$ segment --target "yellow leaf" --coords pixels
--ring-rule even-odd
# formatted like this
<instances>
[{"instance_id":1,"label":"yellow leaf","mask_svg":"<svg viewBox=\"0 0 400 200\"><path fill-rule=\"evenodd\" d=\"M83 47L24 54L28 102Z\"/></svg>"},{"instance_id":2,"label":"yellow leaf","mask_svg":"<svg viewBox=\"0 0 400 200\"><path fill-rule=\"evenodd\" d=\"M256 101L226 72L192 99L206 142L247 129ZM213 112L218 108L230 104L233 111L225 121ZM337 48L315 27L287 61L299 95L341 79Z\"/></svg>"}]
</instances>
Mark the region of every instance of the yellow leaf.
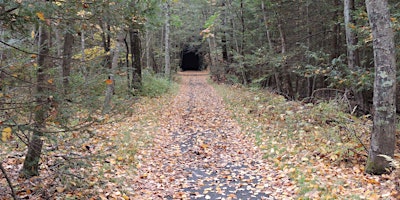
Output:
<instances>
[{"instance_id":1,"label":"yellow leaf","mask_svg":"<svg viewBox=\"0 0 400 200\"><path fill-rule=\"evenodd\" d=\"M63 193L65 189L66 188L60 187L56 187L57 192L59 193Z\"/></svg>"},{"instance_id":2,"label":"yellow leaf","mask_svg":"<svg viewBox=\"0 0 400 200\"><path fill-rule=\"evenodd\" d=\"M208 145L203 143L203 144L200 145L201 148L206 149L208 148Z\"/></svg>"},{"instance_id":3,"label":"yellow leaf","mask_svg":"<svg viewBox=\"0 0 400 200\"><path fill-rule=\"evenodd\" d=\"M3 129L2 134L2 141L5 142L11 138L11 134L12 130L10 127L7 127Z\"/></svg>"},{"instance_id":4,"label":"yellow leaf","mask_svg":"<svg viewBox=\"0 0 400 200\"><path fill-rule=\"evenodd\" d=\"M123 161L125 159L121 156L120 156L118 157L117 158L118 161Z\"/></svg>"},{"instance_id":5,"label":"yellow leaf","mask_svg":"<svg viewBox=\"0 0 400 200\"><path fill-rule=\"evenodd\" d=\"M129 200L130 198L126 195L125 194L121 197L125 200Z\"/></svg>"},{"instance_id":6,"label":"yellow leaf","mask_svg":"<svg viewBox=\"0 0 400 200\"><path fill-rule=\"evenodd\" d=\"M105 82L107 85L111 85L113 82L111 79L107 79Z\"/></svg>"},{"instance_id":7,"label":"yellow leaf","mask_svg":"<svg viewBox=\"0 0 400 200\"><path fill-rule=\"evenodd\" d=\"M53 84L53 79L50 79L46 81L50 84Z\"/></svg>"},{"instance_id":8,"label":"yellow leaf","mask_svg":"<svg viewBox=\"0 0 400 200\"><path fill-rule=\"evenodd\" d=\"M39 19L43 21L45 20L45 18L43 12L37 12L36 14Z\"/></svg>"},{"instance_id":9,"label":"yellow leaf","mask_svg":"<svg viewBox=\"0 0 400 200\"><path fill-rule=\"evenodd\" d=\"M31 38L34 39L36 34L34 30L32 30L31 34Z\"/></svg>"}]
</instances>

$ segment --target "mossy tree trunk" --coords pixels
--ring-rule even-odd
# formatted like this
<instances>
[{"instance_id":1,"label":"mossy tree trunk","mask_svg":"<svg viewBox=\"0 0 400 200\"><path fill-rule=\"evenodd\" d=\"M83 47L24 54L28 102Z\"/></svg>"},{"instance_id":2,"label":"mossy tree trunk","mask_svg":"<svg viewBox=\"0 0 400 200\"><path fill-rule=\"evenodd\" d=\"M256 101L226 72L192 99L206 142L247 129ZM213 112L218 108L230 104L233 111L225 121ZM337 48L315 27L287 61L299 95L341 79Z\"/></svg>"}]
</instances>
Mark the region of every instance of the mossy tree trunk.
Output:
<instances>
[{"instance_id":1,"label":"mossy tree trunk","mask_svg":"<svg viewBox=\"0 0 400 200\"><path fill-rule=\"evenodd\" d=\"M395 57L394 34L391 26L389 10L389 6L387 0L366 0L367 10L372 31L375 69L374 95L373 102L374 112L373 127L368 162L367 160L366 173L379 174L388 173L389 163L382 155L393 157L395 148L396 112L395 102L396 80L396 62Z\"/></svg>"}]
</instances>

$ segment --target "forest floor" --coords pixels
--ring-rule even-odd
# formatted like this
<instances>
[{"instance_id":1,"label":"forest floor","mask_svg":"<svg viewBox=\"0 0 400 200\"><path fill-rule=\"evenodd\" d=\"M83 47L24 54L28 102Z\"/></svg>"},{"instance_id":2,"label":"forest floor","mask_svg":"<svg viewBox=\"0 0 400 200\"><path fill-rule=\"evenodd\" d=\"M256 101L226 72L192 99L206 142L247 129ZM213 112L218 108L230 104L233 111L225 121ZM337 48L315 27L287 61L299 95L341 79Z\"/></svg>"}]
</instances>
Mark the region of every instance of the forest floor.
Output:
<instances>
[{"instance_id":1,"label":"forest floor","mask_svg":"<svg viewBox=\"0 0 400 200\"><path fill-rule=\"evenodd\" d=\"M48 142L41 163L41 176L25 180L18 178L18 172L22 165L24 153L16 143L7 148L1 150L2 162L18 196L23 199L200 199L400 199L400 189L399 172L396 171L388 175L376 176L365 174L364 169L368 139L371 123L367 116L357 118L339 111L338 104L332 103L309 104L287 101L281 96L265 91L248 89L237 86L210 84L208 72L182 72L178 74L179 90L172 94L156 98L143 98L133 103L130 109L118 116L113 116L119 120L105 118L85 132L78 132L68 136L74 140L60 140L55 151L53 142ZM0 199L11 199L10 190L3 174L0 174ZM399 151L394 158L400 160ZM130 117L126 117L126 113L133 113Z\"/></svg>"}]
</instances>

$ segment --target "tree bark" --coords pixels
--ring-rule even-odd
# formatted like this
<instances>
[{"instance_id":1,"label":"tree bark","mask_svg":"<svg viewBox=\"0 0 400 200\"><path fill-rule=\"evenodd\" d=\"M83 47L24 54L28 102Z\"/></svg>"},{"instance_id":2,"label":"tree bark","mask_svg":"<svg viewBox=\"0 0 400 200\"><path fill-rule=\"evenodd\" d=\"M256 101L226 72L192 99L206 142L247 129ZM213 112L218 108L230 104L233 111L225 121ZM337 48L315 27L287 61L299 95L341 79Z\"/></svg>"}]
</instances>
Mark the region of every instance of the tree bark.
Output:
<instances>
[{"instance_id":1,"label":"tree bark","mask_svg":"<svg viewBox=\"0 0 400 200\"><path fill-rule=\"evenodd\" d=\"M293 87L290 72L289 68L287 64L286 57L287 57L286 52L286 39L285 34L282 27L282 23L279 19L278 22L278 28L280 36L281 44L281 52L283 61L282 63L283 75L286 79L285 82L286 80L287 88L287 94L289 97L293 97Z\"/></svg>"},{"instance_id":2,"label":"tree bark","mask_svg":"<svg viewBox=\"0 0 400 200\"><path fill-rule=\"evenodd\" d=\"M388 1L386 0L366 0L367 11L368 13L370 25L372 29L374 55L375 75L373 105L374 110L373 127L371 138L370 149L366 169L366 173L377 174L389 173L390 162L380 155L383 155L393 157L395 148L396 138L396 109L395 104L396 82L396 62L394 40L394 34L391 25Z\"/></svg>"},{"instance_id":3,"label":"tree bark","mask_svg":"<svg viewBox=\"0 0 400 200\"><path fill-rule=\"evenodd\" d=\"M359 56L359 54L357 48L358 39L353 27L355 26L355 21L352 16L352 12L355 10L354 1L355 0L344 0L344 13L345 31L346 35L347 53L347 61L349 69L354 70L352 71L357 71L358 67L360 67ZM360 107L361 110L365 110L364 100L363 96L361 92L357 91L357 88L353 87L352 91L355 97L356 104Z\"/></svg>"},{"instance_id":4,"label":"tree bark","mask_svg":"<svg viewBox=\"0 0 400 200\"><path fill-rule=\"evenodd\" d=\"M331 52L332 51L330 59L332 60L339 57L340 55L340 50L339 46L340 42L340 24L338 20L339 18L339 10L337 10L333 12L332 22L333 20L334 24L332 27L332 48ZM333 6L339 9L340 4L340 0L333 0Z\"/></svg>"},{"instance_id":5,"label":"tree bark","mask_svg":"<svg viewBox=\"0 0 400 200\"><path fill-rule=\"evenodd\" d=\"M272 54L273 50L273 46L272 41L270 35L270 33L268 24L268 20L266 11L264 1L261 1L261 7L263 15L264 27L265 25L267 39L268 43L269 49L271 52Z\"/></svg>"},{"instance_id":6,"label":"tree bark","mask_svg":"<svg viewBox=\"0 0 400 200\"><path fill-rule=\"evenodd\" d=\"M102 113L103 114L107 114L111 109L111 100L114 93L115 85L114 83L115 79L114 80L115 69L117 68L118 64L119 53L123 42L124 36L123 32L122 34L121 32L119 36L118 36L116 45L113 51L113 55L111 64L111 68L110 72L109 77L110 82L107 85L106 94L103 106Z\"/></svg>"},{"instance_id":7,"label":"tree bark","mask_svg":"<svg viewBox=\"0 0 400 200\"><path fill-rule=\"evenodd\" d=\"M28 145L28 151L25 158L24 162L23 167L20 172L20 177L28 178L39 175L39 162L41 154L43 144L42 137L44 136L43 132L45 131L46 125L46 119L50 107L51 99L48 93L50 88L48 81L48 74L51 67L51 61L49 55L49 34L45 27L40 27L39 46L38 64L37 73L36 98L36 106L34 116L34 125L33 132Z\"/></svg>"},{"instance_id":8,"label":"tree bark","mask_svg":"<svg viewBox=\"0 0 400 200\"><path fill-rule=\"evenodd\" d=\"M170 10L168 0L165 4L165 43L165 53L164 51L165 57L165 65L164 69L165 75L169 80L171 78L171 74L170 57L170 43L169 39L170 27Z\"/></svg>"},{"instance_id":9,"label":"tree bark","mask_svg":"<svg viewBox=\"0 0 400 200\"><path fill-rule=\"evenodd\" d=\"M141 75L142 71L141 62L141 48L140 41L139 30L134 24L130 31L130 39L132 67L132 86L134 90L139 90L141 87L142 76Z\"/></svg>"},{"instance_id":10,"label":"tree bark","mask_svg":"<svg viewBox=\"0 0 400 200\"><path fill-rule=\"evenodd\" d=\"M347 52L347 57L348 65L350 69L357 69L355 68L359 66L359 57L358 52L356 48L357 43L358 43L356 34L355 33L352 29L354 28L350 27L355 25L355 22L352 16L352 12L354 11L354 0L344 0L344 12L345 30L346 34Z\"/></svg>"},{"instance_id":11,"label":"tree bark","mask_svg":"<svg viewBox=\"0 0 400 200\"><path fill-rule=\"evenodd\" d=\"M71 68L72 48L74 41L74 37L72 33L68 32L66 32L64 36L63 54L62 61L62 75L63 89L64 95L68 93L69 82L70 70Z\"/></svg>"}]
</instances>

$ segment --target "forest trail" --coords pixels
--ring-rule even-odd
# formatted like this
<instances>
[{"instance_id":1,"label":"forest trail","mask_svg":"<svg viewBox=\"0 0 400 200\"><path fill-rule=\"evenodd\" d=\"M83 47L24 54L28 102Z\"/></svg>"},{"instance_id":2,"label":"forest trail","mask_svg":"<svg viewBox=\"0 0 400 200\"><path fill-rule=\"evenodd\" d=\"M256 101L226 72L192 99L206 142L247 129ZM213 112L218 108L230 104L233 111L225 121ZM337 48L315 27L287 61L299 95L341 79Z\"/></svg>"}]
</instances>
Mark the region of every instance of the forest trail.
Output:
<instances>
[{"instance_id":1,"label":"forest trail","mask_svg":"<svg viewBox=\"0 0 400 200\"><path fill-rule=\"evenodd\" d=\"M180 72L180 88L178 93L161 114L161 128L154 136L154 141L152 145L138 152L137 157L139 161L137 172L133 185L137 199L274 199L277 195L281 198L293 196L296 189L295 183L291 181L268 163L262 159L262 154L255 144L254 137L243 134L239 125L232 119L231 115L224 107L223 99L218 95L212 86L208 84L208 72Z\"/></svg>"}]
</instances>

